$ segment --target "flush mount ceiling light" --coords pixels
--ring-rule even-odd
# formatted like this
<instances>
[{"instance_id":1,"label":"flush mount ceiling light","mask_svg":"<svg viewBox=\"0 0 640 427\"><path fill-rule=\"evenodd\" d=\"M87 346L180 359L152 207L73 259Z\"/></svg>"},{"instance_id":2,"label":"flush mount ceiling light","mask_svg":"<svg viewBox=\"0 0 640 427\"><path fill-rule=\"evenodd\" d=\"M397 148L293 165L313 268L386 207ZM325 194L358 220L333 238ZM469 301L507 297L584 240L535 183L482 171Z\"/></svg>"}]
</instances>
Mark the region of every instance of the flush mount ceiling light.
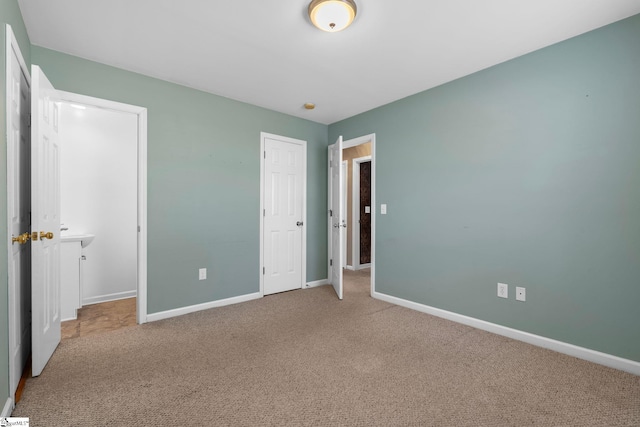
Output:
<instances>
[{"instance_id":1,"label":"flush mount ceiling light","mask_svg":"<svg viewBox=\"0 0 640 427\"><path fill-rule=\"evenodd\" d=\"M324 31L331 32L338 32L348 27L353 21L356 15L357 9L355 2L352 0L312 0L308 8L308 13L312 23L318 28Z\"/></svg>"}]
</instances>

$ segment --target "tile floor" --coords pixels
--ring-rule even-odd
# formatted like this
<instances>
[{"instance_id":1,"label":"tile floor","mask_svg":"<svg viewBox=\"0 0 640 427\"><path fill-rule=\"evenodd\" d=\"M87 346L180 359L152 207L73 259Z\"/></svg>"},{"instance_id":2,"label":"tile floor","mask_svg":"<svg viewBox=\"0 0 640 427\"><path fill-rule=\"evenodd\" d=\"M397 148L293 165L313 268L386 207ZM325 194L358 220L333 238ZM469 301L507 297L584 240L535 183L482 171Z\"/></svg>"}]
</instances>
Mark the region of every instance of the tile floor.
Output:
<instances>
[{"instance_id":1,"label":"tile floor","mask_svg":"<svg viewBox=\"0 0 640 427\"><path fill-rule=\"evenodd\" d=\"M136 325L136 297L119 300L85 306L78 310L78 315L76 320L65 321L61 323L62 333L62 340L81 337L98 334L122 328Z\"/></svg>"}]
</instances>

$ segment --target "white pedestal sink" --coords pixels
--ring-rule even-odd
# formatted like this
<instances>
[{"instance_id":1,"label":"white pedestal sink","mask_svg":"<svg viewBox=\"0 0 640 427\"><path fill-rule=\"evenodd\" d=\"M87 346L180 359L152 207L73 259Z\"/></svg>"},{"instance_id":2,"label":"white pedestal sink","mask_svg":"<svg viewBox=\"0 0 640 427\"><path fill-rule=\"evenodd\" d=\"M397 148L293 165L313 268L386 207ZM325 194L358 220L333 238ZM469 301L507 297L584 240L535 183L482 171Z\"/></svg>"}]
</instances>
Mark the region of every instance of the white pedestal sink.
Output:
<instances>
[{"instance_id":1,"label":"white pedestal sink","mask_svg":"<svg viewBox=\"0 0 640 427\"><path fill-rule=\"evenodd\" d=\"M96 235L90 234L62 234L60 238L62 242L80 242L82 247L83 248L87 247L94 239Z\"/></svg>"}]
</instances>

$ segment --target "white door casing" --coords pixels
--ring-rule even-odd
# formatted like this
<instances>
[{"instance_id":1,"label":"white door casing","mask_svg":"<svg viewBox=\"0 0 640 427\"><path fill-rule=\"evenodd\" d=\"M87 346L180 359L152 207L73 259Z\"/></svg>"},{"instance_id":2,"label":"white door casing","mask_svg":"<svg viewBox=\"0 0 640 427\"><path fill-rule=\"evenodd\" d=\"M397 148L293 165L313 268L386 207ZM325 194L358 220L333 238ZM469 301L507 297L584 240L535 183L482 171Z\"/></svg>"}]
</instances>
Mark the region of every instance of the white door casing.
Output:
<instances>
[{"instance_id":1,"label":"white door casing","mask_svg":"<svg viewBox=\"0 0 640 427\"><path fill-rule=\"evenodd\" d=\"M344 198L343 192L344 190L343 182L345 178L342 172L342 153L343 145L342 136L340 136L334 145L329 146L329 216L330 238L329 244L331 249L330 260L330 282L333 286L339 299L343 299L343 250L344 232L346 225L346 219L342 217L343 210L342 206Z\"/></svg>"},{"instance_id":2,"label":"white door casing","mask_svg":"<svg viewBox=\"0 0 640 427\"><path fill-rule=\"evenodd\" d=\"M8 257L8 306L9 346L9 396L13 398L31 350L30 335L31 322L30 315L31 300L30 273L30 243L13 242L12 238L22 235L29 235L30 227L30 135L28 120L30 109L30 76L11 27L7 25L6 36L6 59L7 71L6 75L7 127L7 210L9 242Z\"/></svg>"},{"instance_id":3,"label":"white door casing","mask_svg":"<svg viewBox=\"0 0 640 427\"><path fill-rule=\"evenodd\" d=\"M32 375L37 377L41 373L60 341L61 335L60 323L61 319L60 282L60 180L59 172L60 146L58 136L59 108L56 91L38 66L32 65L32 72L32 160L31 169L32 191L31 200L32 220Z\"/></svg>"},{"instance_id":4,"label":"white door casing","mask_svg":"<svg viewBox=\"0 0 640 427\"><path fill-rule=\"evenodd\" d=\"M261 263L262 267L261 294L266 295L302 288L305 281L306 236L304 225L306 218L306 142L284 137L262 133L261 138L262 151L261 172L261 211L262 215L261 228Z\"/></svg>"}]
</instances>

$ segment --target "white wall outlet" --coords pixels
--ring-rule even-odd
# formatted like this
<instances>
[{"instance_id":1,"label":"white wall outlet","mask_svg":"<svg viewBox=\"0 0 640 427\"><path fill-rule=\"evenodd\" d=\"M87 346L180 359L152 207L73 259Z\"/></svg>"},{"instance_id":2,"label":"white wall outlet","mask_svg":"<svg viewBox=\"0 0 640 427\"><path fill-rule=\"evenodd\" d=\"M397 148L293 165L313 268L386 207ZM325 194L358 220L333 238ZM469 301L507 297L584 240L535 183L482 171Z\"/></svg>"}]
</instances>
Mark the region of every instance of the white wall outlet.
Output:
<instances>
[{"instance_id":1,"label":"white wall outlet","mask_svg":"<svg viewBox=\"0 0 640 427\"><path fill-rule=\"evenodd\" d=\"M516 287L516 300L519 301L525 302L526 300L526 289L523 287Z\"/></svg>"},{"instance_id":2,"label":"white wall outlet","mask_svg":"<svg viewBox=\"0 0 640 427\"><path fill-rule=\"evenodd\" d=\"M497 286L497 296L503 298L508 298L508 284L498 283Z\"/></svg>"},{"instance_id":3,"label":"white wall outlet","mask_svg":"<svg viewBox=\"0 0 640 427\"><path fill-rule=\"evenodd\" d=\"M207 269L205 268L200 268L199 271L199 280L206 280L207 276Z\"/></svg>"},{"instance_id":4,"label":"white wall outlet","mask_svg":"<svg viewBox=\"0 0 640 427\"><path fill-rule=\"evenodd\" d=\"M385 204L381 204L381 213L382 215L386 215L387 213L387 205Z\"/></svg>"}]
</instances>

